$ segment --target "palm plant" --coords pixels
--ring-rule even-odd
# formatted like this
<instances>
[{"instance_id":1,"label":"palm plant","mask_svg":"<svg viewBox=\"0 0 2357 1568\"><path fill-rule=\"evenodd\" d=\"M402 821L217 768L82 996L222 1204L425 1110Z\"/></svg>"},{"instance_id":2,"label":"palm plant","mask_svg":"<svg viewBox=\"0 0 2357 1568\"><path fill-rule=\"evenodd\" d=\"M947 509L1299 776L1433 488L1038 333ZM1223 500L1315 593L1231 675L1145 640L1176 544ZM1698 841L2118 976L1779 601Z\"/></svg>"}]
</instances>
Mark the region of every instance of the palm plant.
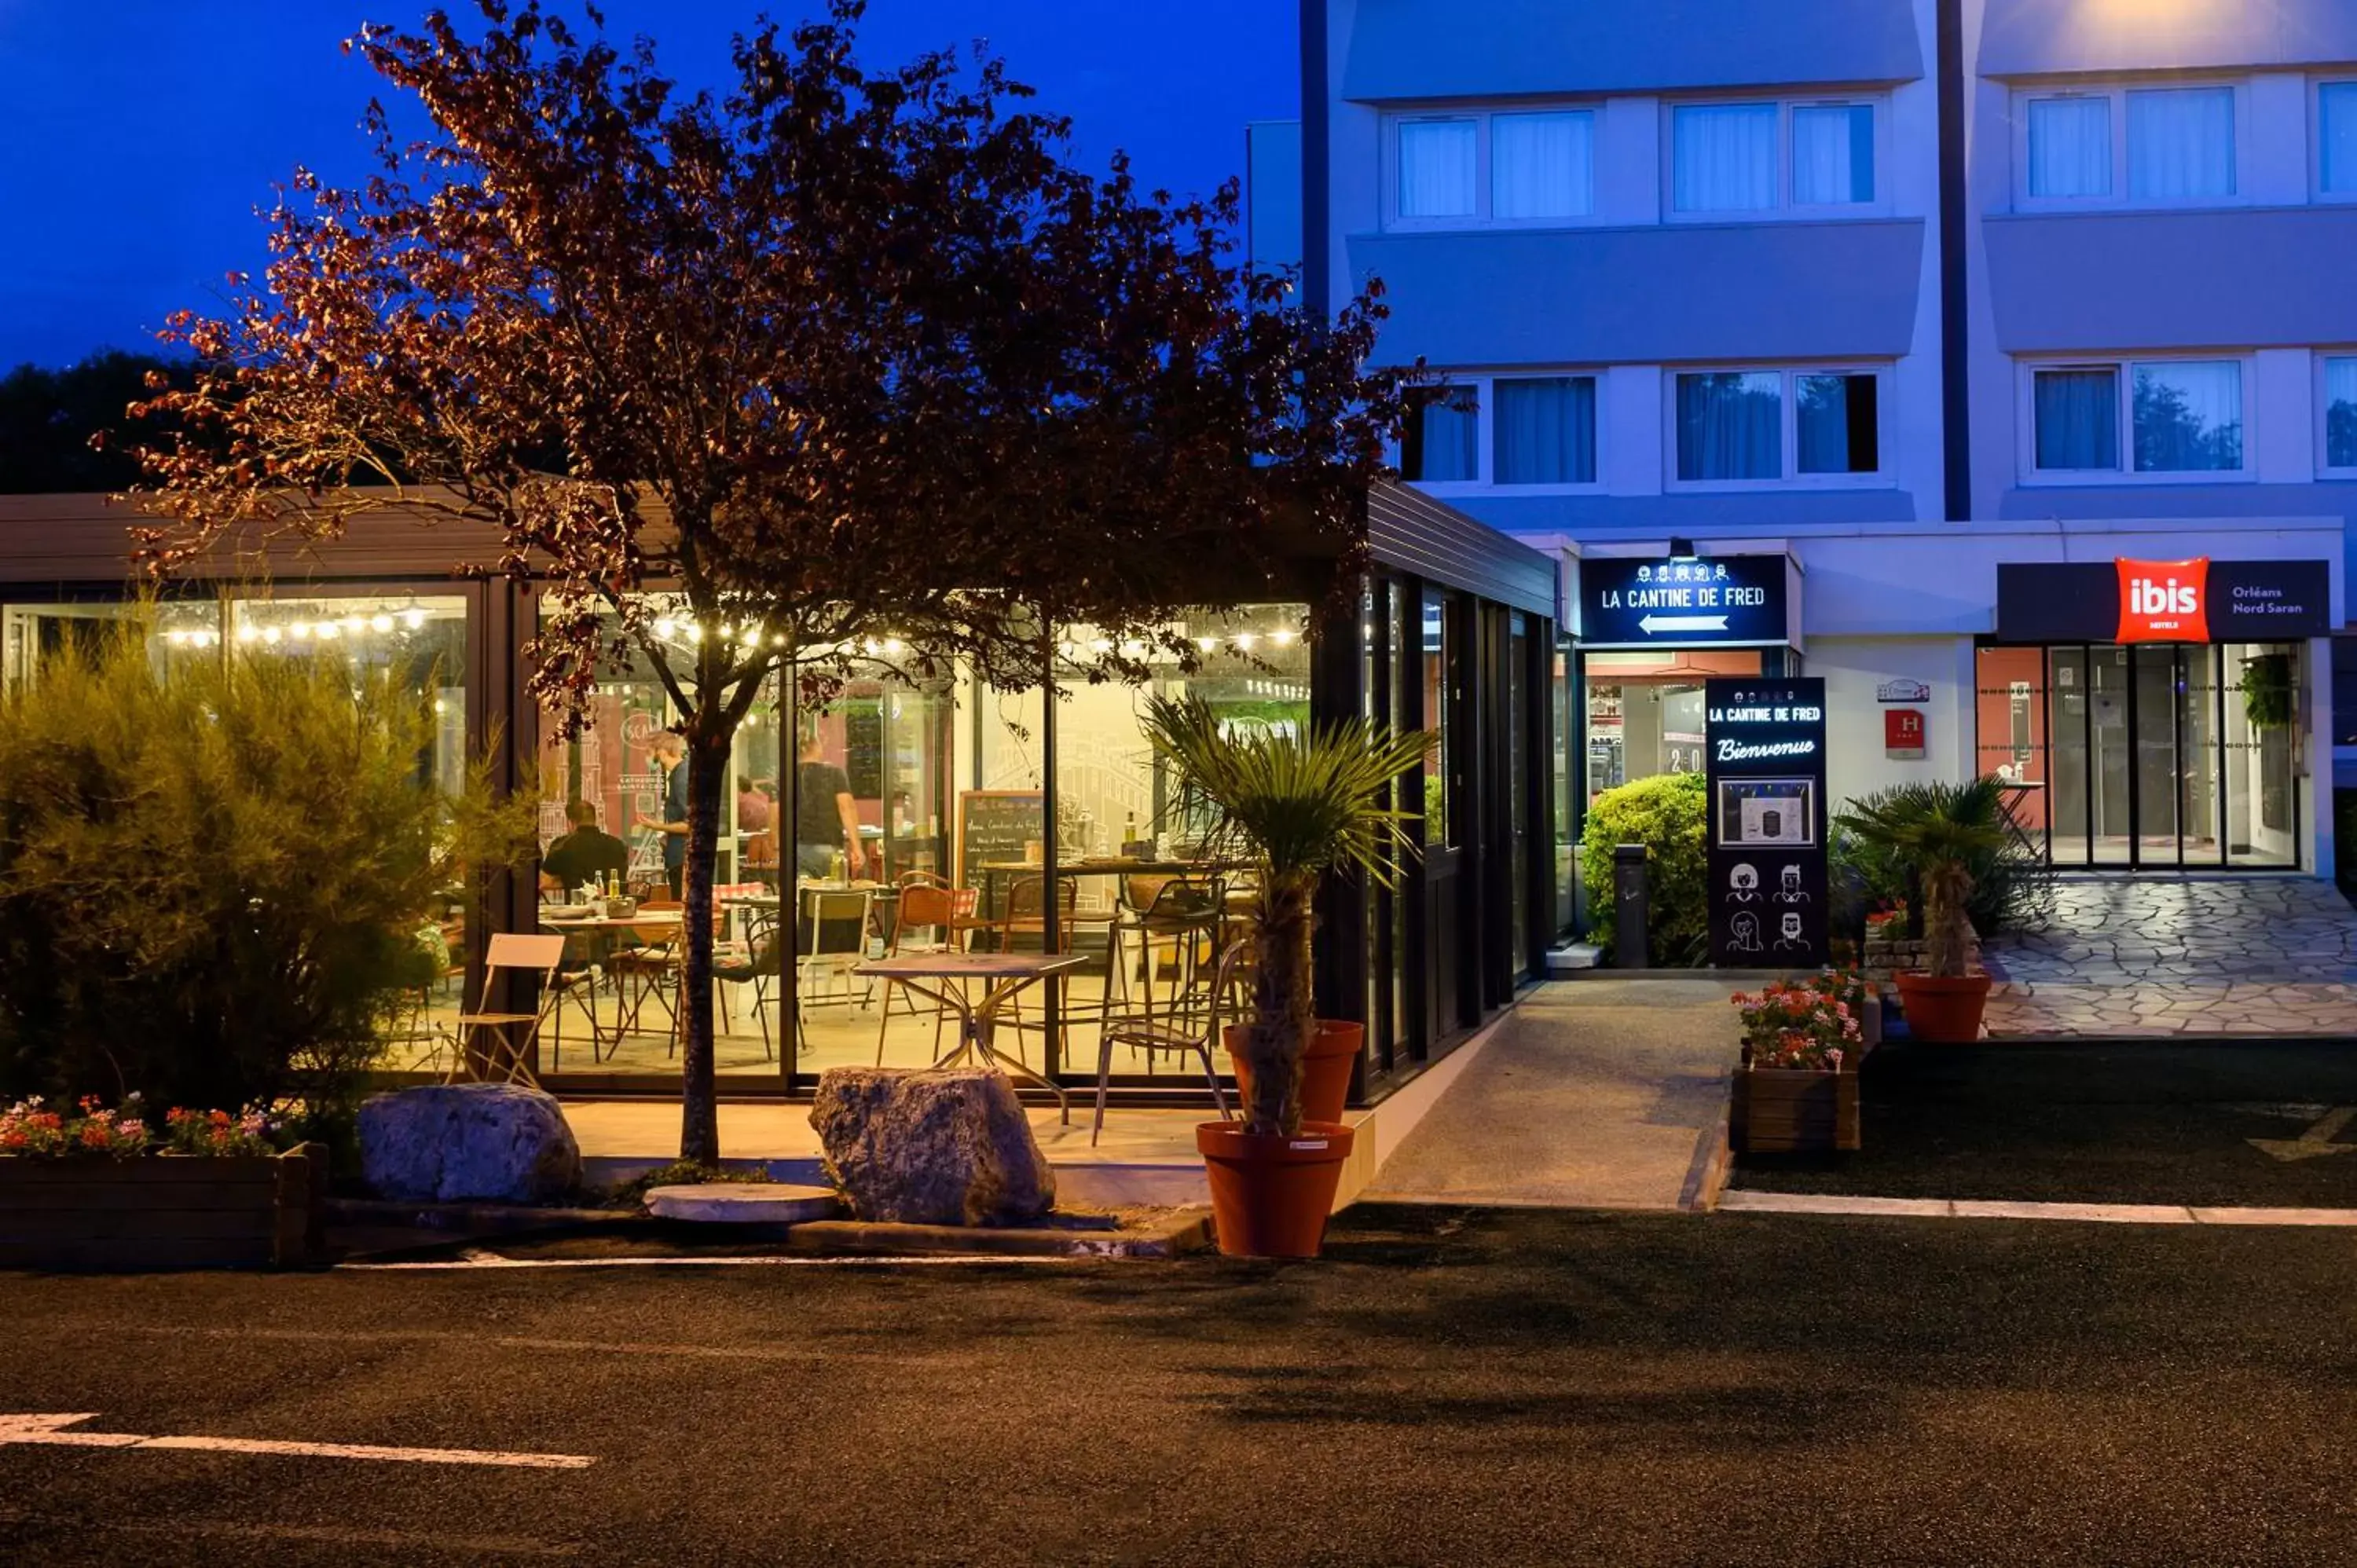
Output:
<instances>
[{"instance_id":1,"label":"palm plant","mask_svg":"<svg viewBox=\"0 0 2357 1568\"><path fill-rule=\"evenodd\" d=\"M1986 774L1964 784L1932 782L1905 785L1866 801L1854 801L1836 818L1837 825L1887 852L1914 875L1922 892L1927 973L1937 978L1963 978L1973 929L1965 908L1974 886L1973 864L2002 849L2007 841L2001 779Z\"/></svg>"},{"instance_id":2,"label":"palm plant","mask_svg":"<svg viewBox=\"0 0 2357 1568\"><path fill-rule=\"evenodd\" d=\"M1314 893L1322 875L1336 871L1361 875L1376 887L1391 886L1400 859L1416 849L1408 830L1416 814L1382 804L1383 787L1419 766L1428 741L1421 732L1392 733L1363 720L1317 725L1310 732L1229 730L1200 696L1152 698L1143 728L1155 751L1178 774L1181 820L1208 819L1207 850L1257 863L1261 883L1251 914L1256 956L1243 1057L1252 1079L1244 1131L1249 1134L1294 1134L1302 1123L1299 1090L1303 1059L1315 1023L1311 982Z\"/></svg>"}]
</instances>

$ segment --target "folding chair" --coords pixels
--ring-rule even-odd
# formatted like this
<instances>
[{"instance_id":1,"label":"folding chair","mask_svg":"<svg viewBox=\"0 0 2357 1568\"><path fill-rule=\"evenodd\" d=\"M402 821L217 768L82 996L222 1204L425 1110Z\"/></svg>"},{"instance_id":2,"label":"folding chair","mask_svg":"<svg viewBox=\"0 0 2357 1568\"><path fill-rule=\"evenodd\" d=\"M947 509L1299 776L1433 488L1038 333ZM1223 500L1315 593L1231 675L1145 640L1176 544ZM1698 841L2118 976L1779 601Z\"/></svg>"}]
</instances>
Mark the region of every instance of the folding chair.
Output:
<instances>
[{"instance_id":1,"label":"folding chair","mask_svg":"<svg viewBox=\"0 0 2357 1568\"><path fill-rule=\"evenodd\" d=\"M475 1077L487 1081L496 1074L504 1081L538 1087L529 1059L541 1025L562 995L555 981L565 955L565 939L562 934L533 935L494 933L487 944L485 985L476 1013L462 1013L457 1021L468 1046L459 1052L445 1081L455 1081L470 1062L480 1062ZM533 972L539 982L542 1000L538 1010L532 1013L490 1011L490 997L502 972Z\"/></svg>"},{"instance_id":2,"label":"folding chair","mask_svg":"<svg viewBox=\"0 0 2357 1568\"><path fill-rule=\"evenodd\" d=\"M1116 1044L1146 1051L1148 1071L1152 1072L1156 1053L1166 1050L1181 1057L1191 1052L1199 1058L1222 1121L1230 1114L1213 1055L1222 1045L1223 1004L1240 1020L1250 972L1250 949L1238 943L1221 956L1208 993L1200 993L1200 1013L1166 1010L1162 1017L1132 1015L1109 1022L1101 1033L1095 1110L1091 1143L1096 1145L1105 1112L1113 1053Z\"/></svg>"}]
</instances>

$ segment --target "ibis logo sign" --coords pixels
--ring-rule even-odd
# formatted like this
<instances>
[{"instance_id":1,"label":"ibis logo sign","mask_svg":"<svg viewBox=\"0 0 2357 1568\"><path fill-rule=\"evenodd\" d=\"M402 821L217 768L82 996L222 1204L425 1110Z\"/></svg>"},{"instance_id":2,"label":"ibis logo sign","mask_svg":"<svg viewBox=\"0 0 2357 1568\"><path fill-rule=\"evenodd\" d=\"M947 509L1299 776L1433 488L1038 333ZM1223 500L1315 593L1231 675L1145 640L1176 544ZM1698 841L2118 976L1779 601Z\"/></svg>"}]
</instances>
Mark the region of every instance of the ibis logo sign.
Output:
<instances>
[{"instance_id":1,"label":"ibis logo sign","mask_svg":"<svg viewBox=\"0 0 2357 1568\"><path fill-rule=\"evenodd\" d=\"M2120 558L2115 561L2120 597L2120 611L2115 640L2124 644L2145 642L2209 642L2207 618L2209 559L2201 558L2172 562L2151 562Z\"/></svg>"}]
</instances>

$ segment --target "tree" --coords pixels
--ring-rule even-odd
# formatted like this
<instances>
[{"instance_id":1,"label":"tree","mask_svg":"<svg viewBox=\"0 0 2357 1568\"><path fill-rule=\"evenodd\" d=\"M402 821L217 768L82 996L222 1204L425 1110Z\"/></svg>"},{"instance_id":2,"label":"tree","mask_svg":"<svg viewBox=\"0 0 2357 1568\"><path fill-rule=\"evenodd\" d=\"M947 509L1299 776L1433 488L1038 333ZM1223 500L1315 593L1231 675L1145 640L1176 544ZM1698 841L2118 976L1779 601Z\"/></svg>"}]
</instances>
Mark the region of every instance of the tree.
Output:
<instances>
[{"instance_id":1,"label":"tree","mask_svg":"<svg viewBox=\"0 0 2357 1568\"><path fill-rule=\"evenodd\" d=\"M786 37L770 25L735 40L736 83L725 97L685 92L662 75L644 39L626 54L541 9L480 0L486 25L472 38L438 11L414 35L371 28L350 46L426 111L433 134L402 146L372 107L382 171L360 190L332 189L300 169L269 217L274 261L224 317L176 317L166 333L203 365L198 382L143 405L187 429L144 450L142 559L167 573L231 531L321 538L389 499L423 515L489 521L505 542L492 570L550 582L559 607L530 646L534 696L576 728L599 671L635 647L675 703L690 754L682 1156L717 1156L710 1002L711 883L725 762L737 727L778 671L817 699L841 682L870 640L896 639L914 674L964 660L996 685L1143 676L1156 655L1192 663L1176 618L1207 596L1206 563L1223 567L1231 592L1311 555L1347 578L1363 555L1362 499L1400 420L1399 377L1363 370L1383 310L1371 292L1324 321L1296 306L1288 282L1234 263L1235 188L1190 203L1139 190L1121 160L1102 178L1072 166L1064 121L1030 112L998 62L937 54L872 74L854 60L856 0ZM1061 654L1049 628L1080 618L1098 626L1103 649ZM652 634L672 615L702 632L683 655Z\"/></svg>"},{"instance_id":2,"label":"tree","mask_svg":"<svg viewBox=\"0 0 2357 1568\"><path fill-rule=\"evenodd\" d=\"M27 363L0 378L0 493L46 493L117 489L137 481L139 467L129 455L110 449L104 439L122 417L126 403L141 396L149 376L157 374L185 386L193 376L193 365L107 349L62 369L48 369Z\"/></svg>"}]
</instances>

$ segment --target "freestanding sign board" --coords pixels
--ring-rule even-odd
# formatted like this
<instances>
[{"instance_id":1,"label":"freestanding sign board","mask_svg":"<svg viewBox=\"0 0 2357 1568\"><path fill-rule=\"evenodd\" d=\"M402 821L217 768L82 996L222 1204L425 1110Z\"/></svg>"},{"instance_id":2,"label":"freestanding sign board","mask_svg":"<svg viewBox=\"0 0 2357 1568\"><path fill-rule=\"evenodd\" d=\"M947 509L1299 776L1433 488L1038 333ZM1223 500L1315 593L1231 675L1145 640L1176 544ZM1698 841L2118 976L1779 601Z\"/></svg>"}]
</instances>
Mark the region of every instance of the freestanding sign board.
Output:
<instances>
[{"instance_id":1,"label":"freestanding sign board","mask_svg":"<svg viewBox=\"0 0 2357 1568\"><path fill-rule=\"evenodd\" d=\"M1727 967L1813 968L1827 961L1827 877L1826 723L1823 679L1738 677L1706 681L1706 740L1711 957L1715 964Z\"/></svg>"}]
</instances>

